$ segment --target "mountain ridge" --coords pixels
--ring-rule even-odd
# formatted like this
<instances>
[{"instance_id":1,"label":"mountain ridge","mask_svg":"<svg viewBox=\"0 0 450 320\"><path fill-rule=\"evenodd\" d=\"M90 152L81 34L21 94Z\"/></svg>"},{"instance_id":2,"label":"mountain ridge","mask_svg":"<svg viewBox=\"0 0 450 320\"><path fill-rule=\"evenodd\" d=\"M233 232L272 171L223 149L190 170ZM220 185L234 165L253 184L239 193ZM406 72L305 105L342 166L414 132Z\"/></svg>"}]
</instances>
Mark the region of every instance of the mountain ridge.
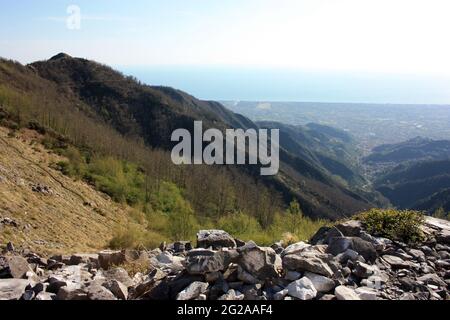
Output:
<instances>
[{"instance_id":1,"label":"mountain ridge","mask_svg":"<svg viewBox=\"0 0 450 320\"><path fill-rule=\"evenodd\" d=\"M38 76L55 84L58 92L75 100L80 100L84 106L80 110L90 116L97 118L116 129L123 135L138 138L143 138L145 143L156 148L170 149L172 143L169 138L173 130L182 127L192 130L194 120L203 120L205 127L217 127L222 130L226 127L239 128L259 127L247 118L230 111L217 102L201 101L181 91L172 88L143 85L131 77L126 77L107 66L87 60L58 54L53 60L40 61L31 64L27 67ZM266 183L276 189L282 190L287 201L293 197L299 199L303 210L310 216L336 218L340 216L347 216L370 207L369 201L349 190L345 186L329 177L314 165L308 165L300 158L287 154L282 147L281 155L283 176L277 179L265 179ZM257 170L247 167L242 169L251 175ZM302 169L306 166L310 168L299 175L297 171Z\"/></svg>"}]
</instances>

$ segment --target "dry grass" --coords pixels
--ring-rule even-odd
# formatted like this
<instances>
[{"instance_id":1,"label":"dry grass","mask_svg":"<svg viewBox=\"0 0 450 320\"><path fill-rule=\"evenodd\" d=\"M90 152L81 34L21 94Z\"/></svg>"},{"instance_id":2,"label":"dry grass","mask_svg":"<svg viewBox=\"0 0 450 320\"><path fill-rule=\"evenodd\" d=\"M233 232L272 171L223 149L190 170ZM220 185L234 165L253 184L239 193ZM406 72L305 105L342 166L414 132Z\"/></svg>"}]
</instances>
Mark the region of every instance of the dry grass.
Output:
<instances>
[{"instance_id":1,"label":"dry grass","mask_svg":"<svg viewBox=\"0 0 450 320\"><path fill-rule=\"evenodd\" d=\"M28 130L23 130L14 137L8 137L8 130L0 127L0 217L8 217L16 221L20 224L18 228L7 226L0 229L0 246L11 240L16 246L21 246L44 254L86 252L92 252L107 246L117 228L128 225L130 208L113 202L107 197L82 181L75 181L50 168L50 164L64 159L45 149L38 141L40 137L35 132ZM32 186L38 184L47 185L53 192L52 196L32 191Z\"/></svg>"}]
</instances>

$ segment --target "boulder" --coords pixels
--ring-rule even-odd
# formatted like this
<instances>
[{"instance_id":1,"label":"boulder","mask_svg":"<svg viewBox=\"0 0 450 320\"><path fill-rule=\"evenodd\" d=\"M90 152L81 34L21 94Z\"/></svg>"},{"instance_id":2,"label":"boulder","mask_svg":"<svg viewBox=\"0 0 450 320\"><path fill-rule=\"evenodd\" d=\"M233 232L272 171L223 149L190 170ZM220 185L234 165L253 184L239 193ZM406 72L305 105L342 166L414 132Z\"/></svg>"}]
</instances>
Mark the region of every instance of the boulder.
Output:
<instances>
[{"instance_id":1,"label":"boulder","mask_svg":"<svg viewBox=\"0 0 450 320\"><path fill-rule=\"evenodd\" d=\"M439 287L444 287L444 289L447 285L446 282L437 275L438 274L432 273L434 274L427 274L417 278L417 281L419 281L425 284L425 285L429 285L429 284L438 286Z\"/></svg>"},{"instance_id":2,"label":"boulder","mask_svg":"<svg viewBox=\"0 0 450 320\"><path fill-rule=\"evenodd\" d=\"M268 247L258 247L254 242L249 242L244 246L238 249L240 254L237 263L245 270L256 278L264 280L279 277L279 272L282 268L282 262L280 257L272 248Z\"/></svg>"},{"instance_id":3,"label":"boulder","mask_svg":"<svg viewBox=\"0 0 450 320\"><path fill-rule=\"evenodd\" d=\"M67 286L67 282L60 277L50 276L52 277L49 277L47 281L48 281L47 291L51 293L57 294L59 292L60 288Z\"/></svg>"},{"instance_id":4,"label":"boulder","mask_svg":"<svg viewBox=\"0 0 450 320\"><path fill-rule=\"evenodd\" d=\"M301 300L311 300L316 297L317 293L317 291L312 282L309 278L305 277L302 278L289 284L287 288L289 296L297 298Z\"/></svg>"},{"instance_id":5,"label":"boulder","mask_svg":"<svg viewBox=\"0 0 450 320\"><path fill-rule=\"evenodd\" d=\"M436 239L437 241L444 244L450 244L450 230L446 229L448 230L443 230L438 233L437 232Z\"/></svg>"},{"instance_id":6,"label":"boulder","mask_svg":"<svg viewBox=\"0 0 450 320\"><path fill-rule=\"evenodd\" d=\"M326 252L336 256L350 249L356 252L363 257L366 261L373 262L377 259L377 252L373 244L360 238L356 237L336 237L330 239L328 248Z\"/></svg>"},{"instance_id":7,"label":"boulder","mask_svg":"<svg viewBox=\"0 0 450 320\"><path fill-rule=\"evenodd\" d=\"M349 249L352 249L352 239L348 237L334 237L329 240L329 244L327 249L327 253L329 253L335 256L344 252Z\"/></svg>"},{"instance_id":8,"label":"boulder","mask_svg":"<svg viewBox=\"0 0 450 320\"><path fill-rule=\"evenodd\" d=\"M319 300L325 301L329 301L336 300L336 297L334 295L330 294L326 294L322 296Z\"/></svg>"},{"instance_id":9,"label":"boulder","mask_svg":"<svg viewBox=\"0 0 450 320\"><path fill-rule=\"evenodd\" d=\"M292 244L285 248L281 255L282 256L283 256L291 254L297 254L301 252L306 248L312 246L303 242L297 242L299 243Z\"/></svg>"},{"instance_id":10,"label":"boulder","mask_svg":"<svg viewBox=\"0 0 450 320\"><path fill-rule=\"evenodd\" d=\"M128 296L128 290L127 286L116 280L110 280L103 284L103 286L113 293L116 298L123 300L127 300Z\"/></svg>"},{"instance_id":11,"label":"boulder","mask_svg":"<svg viewBox=\"0 0 450 320\"><path fill-rule=\"evenodd\" d=\"M41 301L45 301L56 300L56 295L48 292L40 292L36 295L35 300Z\"/></svg>"},{"instance_id":12,"label":"boulder","mask_svg":"<svg viewBox=\"0 0 450 320\"><path fill-rule=\"evenodd\" d=\"M273 295L273 299L278 301L280 300L284 300L284 298L288 295L289 291L288 289L284 289L282 290L277 292Z\"/></svg>"},{"instance_id":13,"label":"boulder","mask_svg":"<svg viewBox=\"0 0 450 320\"><path fill-rule=\"evenodd\" d=\"M357 237L353 237L352 240L352 247L351 249L357 252L367 261L372 263L377 259L378 255L376 250L374 246L371 242L369 242Z\"/></svg>"},{"instance_id":14,"label":"boulder","mask_svg":"<svg viewBox=\"0 0 450 320\"><path fill-rule=\"evenodd\" d=\"M375 266L369 265L365 263L357 261L355 264L355 268L353 273L358 277L361 278L367 278L373 275L377 272L378 268Z\"/></svg>"},{"instance_id":15,"label":"boulder","mask_svg":"<svg viewBox=\"0 0 450 320\"><path fill-rule=\"evenodd\" d=\"M420 262L424 262L426 261L426 257L424 252L420 250L414 249L410 249L408 252L412 257Z\"/></svg>"},{"instance_id":16,"label":"boulder","mask_svg":"<svg viewBox=\"0 0 450 320\"><path fill-rule=\"evenodd\" d=\"M353 262L356 262L360 256L359 255L357 252L351 249L347 249L345 252L341 253L336 256L336 260L343 265L346 265L349 260Z\"/></svg>"},{"instance_id":17,"label":"boulder","mask_svg":"<svg viewBox=\"0 0 450 320\"><path fill-rule=\"evenodd\" d=\"M235 289L230 289L227 293L218 298L218 300L225 301L240 301L244 300L244 294L243 294L238 291L233 290Z\"/></svg>"},{"instance_id":18,"label":"boulder","mask_svg":"<svg viewBox=\"0 0 450 320\"><path fill-rule=\"evenodd\" d=\"M0 279L0 300L19 300L29 284L29 280L19 279Z\"/></svg>"},{"instance_id":19,"label":"boulder","mask_svg":"<svg viewBox=\"0 0 450 320\"><path fill-rule=\"evenodd\" d=\"M174 255L173 255L169 252L165 251L165 252L160 253L156 258L159 263L159 266L164 269L166 269L177 272L183 270L184 268L183 264L186 258Z\"/></svg>"},{"instance_id":20,"label":"boulder","mask_svg":"<svg viewBox=\"0 0 450 320\"><path fill-rule=\"evenodd\" d=\"M241 281L246 284L256 284L260 282L255 276L245 270L240 266L238 266L237 273L237 279Z\"/></svg>"},{"instance_id":21,"label":"boulder","mask_svg":"<svg viewBox=\"0 0 450 320\"><path fill-rule=\"evenodd\" d=\"M117 300L113 293L103 286L97 285L93 285L88 288L88 292L87 296L89 300Z\"/></svg>"},{"instance_id":22,"label":"boulder","mask_svg":"<svg viewBox=\"0 0 450 320\"><path fill-rule=\"evenodd\" d=\"M178 241L173 244L174 251L177 252L181 252L188 251L192 249L192 246L190 241Z\"/></svg>"},{"instance_id":23,"label":"boulder","mask_svg":"<svg viewBox=\"0 0 450 320\"><path fill-rule=\"evenodd\" d=\"M292 271L288 270L286 273L285 278L286 280L291 281L295 281L301 278L302 276L302 274L296 271Z\"/></svg>"},{"instance_id":24,"label":"boulder","mask_svg":"<svg viewBox=\"0 0 450 320\"><path fill-rule=\"evenodd\" d=\"M351 220L335 225L335 229L336 227L344 236L353 237L359 237L362 230L363 230L363 226L361 221L357 220Z\"/></svg>"},{"instance_id":25,"label":"boulder","mask_svg":"<svg viewBox=\"0 0 450 320\"><path fill-rule=\"evenodd\" d=\"M222 230L202 230L197 233L197 247L200 248L207 248L205 249L211 248L215 250L222 248L236 248L236 243L233 237L232 237L226 232Z\"/></svg>"},{"instance_id":26,"label":"boulder","mask_svg":"<svg viewBox=\"0 0 450 320\"><path fill-rule=\"evenodd\" d=\"M0 271L0 278L11 278L22 279L26 277L27 272L32 271L26 259L20 256L12 256L10 257L5 257L3 261L0 264L0 268L2 268Z\"/></svg>"},{"instance_id":27,"label":"boulder","mask_svg":"<svg viewBox=\"0 0 450 320\"><path fill-rule=\"evenodd\" d=\"M74 286L64 286L59 289L57 295L56 294L55 300L66 300L75 301L84 300L88 300L88 294L82 289L78 287Z\"/></svg>"},{"instance_id":28,"label":"boulder","mask_svg":"<svg viewBox=\"0 0 450 320\"><path fill-rule=\"evenodd\" d=\"M123 264L125 261L125 254L121 251L108 250L104 250L104 251L99 252L98 257L99 266L103 269L106 270L113 266L117 266Z\"/></svg>"},{"instance_id":29,"label":"boulder","mask_svg":"<svg viewBox=\"0 0 450 320\"><path fill-rule=\"evenodd\" d=\"M209 284L204 282L198 282L198 281L192 283L182 291L177 294L176 300L193 300L199 297L199 295L204 294L208 288Z\"/></svg>"},{"instance_id":30,"label":"boulder","mask_svg":"<svg viewBox=\"0 0 450 320\"><path fill-rule=\"evenodd\" d=\"M338 300L361 300L360 296L356 293L354 289L342 285L337 287L336 286L334 294Z\"/></svg>"},{"instance_id":31,"label":"boulder","mask_svg":"<svg viewBox=\"0 0 450 320\"><path fill-rule=\"evenodd\" d=\"M325 254L321 254L316 252L303 252L300 254L287 255L283 257L283 265L286 269L301 272L307 271L318 274L323 275L327 277L332 277L333 272L327 262L331 259L329 255Z\"/></svg>"},{"instance_id":32,"label":"boulder","mask_svg":"<svg viewBox=\"0 0 450 320\"><path fill-rule=\"evenodd\" d=\"M317 291L321 293L325 293L329 292L335 288L335 282L331 279L321 275L316 274L309 272L305 272L304 276L310 280Z\"/></svg>"},{"instance_id":33,"label":"boulder","mask_svg":"<svg viewBox=\"0 0 450 320\"><path fill-rule=\"evenodd\" d=\"M107 271L104 271L103 274L104 278L108 281L111 280L115 280L121 283L127 287L132 286L134 284L128 273L125 269L118 267L119 268L114 268Z\"/></svg>"},{"instance_id":34,"label":"boulder","mask_svg":"<svg viewBox=\"0 0 450 320\"><path fill-rule=\"evenodd\" d=\"M323 226L325 227L321 227L313 236L310 240L309 243L313 245L320 244L324 243L325 239L331 228L329 227Z\"/></svg>"},{"instance_id":35,"label":"boulder","mask_svg":"<svg viewBox=\"0 0 450 320\"><path fill-rule=\"evenodd\" d=\"M34 291L30 290L26 290L22 295L20 299L20 300L29 301L33 300L35 298L35 294Z\"/></svg>"},{"instance_id":36,"label":"boulder","mask_svg":"<svg viewBox=\"0 0 450 320\"><path fill-rule=\"evenodd\" d=\"M164 300L169 299L169 291L170 289L166 281L155 279L147 279L130 290L129 295L129 299L141 299L160 300Z\"/></svg>"},{"instance_id":37,"label":"boulder","mask_svg":"<svg viewBox=\"0 0 450 320\"><path fill-rule=\"evenodd\" d=\"M367 287L360 287L355 290L361 300L379 300L379 292L373 288Z\"/></svg>"},{"instance_id":38,"label":"boulder","mask_svg":"<svg viewBox=\"0 0 450 320\"><path fill-rule=\"evenodd\" d=\"M189 252L185 262L185 266L188 273L194 275L202 275L208 273L223 271L227 269L232 259L232 255L230 252L221 250L222 251L216 251L205 249L195 249L190 251Z\"/></svg>"},{"instance_id":39,"label":"boulder","mask_svg":"<svg viewBox=\"0 0 450 320\"><path fill-rule=\"evenodd\" d=\"M409 262L405 261L401 258L396 256L390 255L383 255L382 257L384 261L388 263L393 269L406 269L411 267L409 266L411 266Z\"/></svg>"},{"instance_id":40,"label":"boulder","mask_svg":"<svg viewBox=\"0 0 450 320\"><path fill-rule=\"evenodd\" d=\"M75 254L71 256L69 260L68 265L90 264L91 264L96 267L98 266L98 259L99 255L97 254Z\"/></svg>"}]
</instances>

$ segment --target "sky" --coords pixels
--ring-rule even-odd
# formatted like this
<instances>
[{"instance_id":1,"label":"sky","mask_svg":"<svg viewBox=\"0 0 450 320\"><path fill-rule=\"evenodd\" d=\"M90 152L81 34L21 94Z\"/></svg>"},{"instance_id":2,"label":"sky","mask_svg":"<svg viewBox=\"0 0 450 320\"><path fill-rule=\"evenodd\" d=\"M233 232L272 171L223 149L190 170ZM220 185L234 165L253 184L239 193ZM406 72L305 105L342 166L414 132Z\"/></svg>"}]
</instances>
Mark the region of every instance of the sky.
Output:
<instances>
[{"instance_id":1,"label":"sky","mask_svg":"<svg viewBox=\"0 0 450 320\"><path fill-rule=\"evenodd\" d=\"M135 0L131 1L111 0L20 0L0 0L0 56L17 60L23 63L46 59L59 52L65 52L71 55L93 59L126 70L149 69L164 66L168 68L181 67L186 68L237 69L244 68L306 72L363 73L370 79L371 75L381 74L410 75L416 78L450 79L450 40L450 1L446 0L163 0ZM74 17L73 5L80 9L80 28L68 28L67 22Z\"/></svg>"}]
</instances>

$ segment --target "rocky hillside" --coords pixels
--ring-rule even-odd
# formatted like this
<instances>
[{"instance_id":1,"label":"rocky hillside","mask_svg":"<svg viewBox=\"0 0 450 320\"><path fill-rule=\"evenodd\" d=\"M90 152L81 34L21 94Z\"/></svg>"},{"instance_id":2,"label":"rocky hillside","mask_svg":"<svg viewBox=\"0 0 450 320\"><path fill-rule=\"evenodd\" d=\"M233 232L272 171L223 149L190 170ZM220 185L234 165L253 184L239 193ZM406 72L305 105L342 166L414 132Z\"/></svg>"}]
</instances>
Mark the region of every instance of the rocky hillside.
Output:
<instances>
[{"instance_id":1,"label":"rocky hillside","mask_svg":"<svg viewBox=\"0 0 450 320\"><path fill-rule=\"evenodd\" d=\"M165 300L169 299L186 300L347 300L443 300L449 299L450 271L450 222L427 217L419 228L425 236L422 242L411 245L368 234L362 222L354 220L341 223L331 228L323 228L310 240L311 244L300 242L284 247L279 243L266 247L261 247L252 242L244 243L219 230L206 230L198 232L195 250L189 242L178 242L168 245L162 244L159 249L135 251L104 251L94 254L55 255L47 259L28 250L16 248L10 242L0 257L0 299L51 300L128 300L134 299Z\"/></svg>"},{"instance_id":2,"label":"rocky hillside","mask_svg":"<svg viewBox=\"0 0 450 320\"><path fill-rule=\"evenodd\" d=\"M118 227L126 225L130 215L130 208L116 203L111 200L104 194L97 191L91 186L81 181L76 181L51 168L51 164L60 161L62 157L50 152L39 142L42 138L36 131L28 130L23 130L14 137L8 136L9 130L0 127L0 242L12 241L18 245L24 246L38 253L73 252L86 252L95 251L105 247Z\"/></svg>"}]
</instances>

